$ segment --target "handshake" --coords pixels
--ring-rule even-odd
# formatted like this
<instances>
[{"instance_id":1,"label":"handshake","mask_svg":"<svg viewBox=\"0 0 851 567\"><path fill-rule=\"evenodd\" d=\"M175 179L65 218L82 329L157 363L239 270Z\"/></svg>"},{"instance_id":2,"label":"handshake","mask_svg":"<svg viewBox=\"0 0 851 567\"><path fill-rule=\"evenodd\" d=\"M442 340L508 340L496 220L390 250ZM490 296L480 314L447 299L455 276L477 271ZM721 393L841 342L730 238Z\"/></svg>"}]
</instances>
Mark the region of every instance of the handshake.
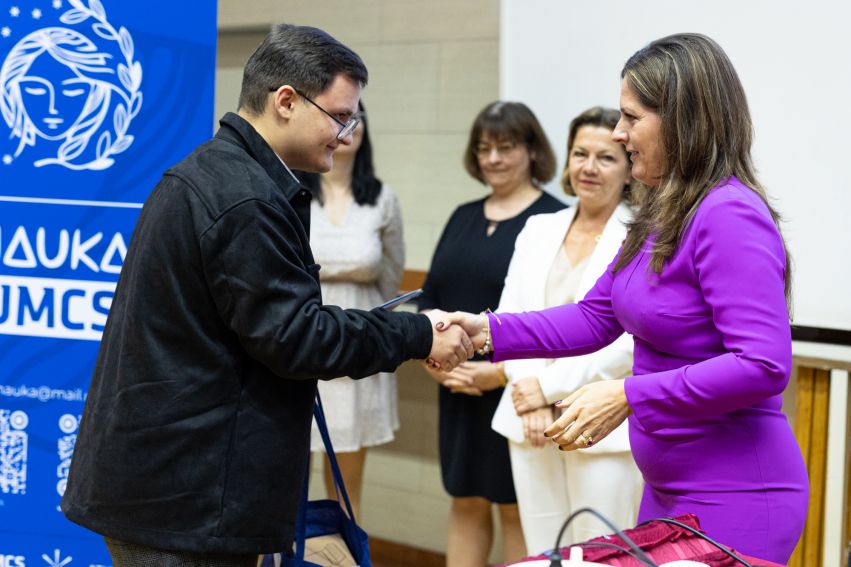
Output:
<instances>
[{"instance_id":1,"label":"handshake","mask_svg":"<svg viewBox=\"0 0 851 567\"><path fill-rule=\"evenodd\" d=\"M467 360L484 347L489 332L487 316L483 314L477 315L460 311L449 313L439 310L433 310L422 313L431 320L433 336L432 347L426 363L430 368L448 373Z\"/></svg>"}]
</instances>

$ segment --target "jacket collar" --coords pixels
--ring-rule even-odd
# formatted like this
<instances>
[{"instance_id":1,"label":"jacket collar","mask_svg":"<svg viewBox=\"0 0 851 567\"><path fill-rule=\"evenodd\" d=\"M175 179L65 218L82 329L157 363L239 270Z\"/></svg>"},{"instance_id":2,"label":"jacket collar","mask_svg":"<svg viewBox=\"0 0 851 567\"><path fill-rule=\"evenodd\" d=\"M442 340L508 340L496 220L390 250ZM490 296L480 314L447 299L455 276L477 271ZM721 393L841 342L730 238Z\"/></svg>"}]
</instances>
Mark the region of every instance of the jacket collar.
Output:
<instances>
[{"instance_id":1,"label":"jacket collar","mask_svg":"<svg viewBox=\"0 0 851 567\"><path fill-rule=\"evenodd\" d=\"M250 123L235 113L228 112L220 120L220 128L216 134L216 138L231 142L246 150L251 157L260 164L269 176L283 192L286 198L290 200L300 192L300 187L299 183L290 170L259 134Z\"/></svg>"},{"instance_id":2,"label":"jacket collar","mask_svg":"<svg viewBox=\"0 0 851 567\"><path fill-rule=\"evenodd\" d=\"M621 201L607 221L599 240L588 260L584 275L580 279L577 291L577 300L583 298L613 259L622 244L626 234L626 225L632 218L633 212L630 206ZM540 283L539 297L543 309L544 288L549 268L555 255L562 245L565 234L579 208L575 205L554 213L540 215L542 224L536 235L536 257L541 263L543 273L531 272L529 276Z\"/></svg>"}]
</instances>

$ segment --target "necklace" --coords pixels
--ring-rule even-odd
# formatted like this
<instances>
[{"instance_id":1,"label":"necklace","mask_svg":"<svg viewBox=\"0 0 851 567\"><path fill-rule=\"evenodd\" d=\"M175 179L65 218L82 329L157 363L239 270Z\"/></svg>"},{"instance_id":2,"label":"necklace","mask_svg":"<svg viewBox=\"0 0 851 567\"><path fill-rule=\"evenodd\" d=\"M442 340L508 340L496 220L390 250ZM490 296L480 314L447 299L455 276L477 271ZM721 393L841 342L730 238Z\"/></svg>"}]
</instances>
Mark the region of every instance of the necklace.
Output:
<instances>
[{"instance_id":1,"label":"necklace","mask_svg":"<svg viewBox=\"0 0 851 567\"><path fill-rule=\"evenodd\" d=\"M602 237L603 229L599 227L590 230L581 226L579 222L574 222L574 226L577 230L576 231L584 236L593 238L595 243L598 243ZM574 234L574 238L576 238L576 234Z\"/></svg>"},{"instance_id":2,"label":"necklace","mask_svg":"<svg viewBox=\"0 0 851 567\"><path fill-rule=\"evenodd\" d=\"M568 239L576 242L580 243L587 238L593 238L595 243L599 243L602 236L602 232L592 233L594 232L587 232L583 233L581 230L574 232L572 231L568 233ZM582 235L580 236L575 232L578 232Z\"/></svg>"}]
</instances>

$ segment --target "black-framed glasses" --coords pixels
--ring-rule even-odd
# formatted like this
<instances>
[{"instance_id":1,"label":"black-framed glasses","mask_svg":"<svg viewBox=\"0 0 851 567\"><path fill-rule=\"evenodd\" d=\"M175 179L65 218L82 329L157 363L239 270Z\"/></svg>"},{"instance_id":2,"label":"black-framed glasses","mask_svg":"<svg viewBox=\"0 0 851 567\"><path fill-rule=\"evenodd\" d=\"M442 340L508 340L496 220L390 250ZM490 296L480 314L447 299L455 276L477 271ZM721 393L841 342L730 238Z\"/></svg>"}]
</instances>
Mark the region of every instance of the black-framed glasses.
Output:
<instances>
[{"instance_id":1,"label":"black-framed glasses","mask_svg":"<svg viewBox=\"0 0 851 567\"><path fill-rule=\"evenodd\" d=\"M334 115L330 113L300 90L294 88L295 92L313 105L337 123L341 128L336 138L341 141L353 133L361 120L360 113L353 115L345 122L342 121ZM279 87L277 88L270 88L270 92L277 91Z\"/></svg>"}]
</instances>

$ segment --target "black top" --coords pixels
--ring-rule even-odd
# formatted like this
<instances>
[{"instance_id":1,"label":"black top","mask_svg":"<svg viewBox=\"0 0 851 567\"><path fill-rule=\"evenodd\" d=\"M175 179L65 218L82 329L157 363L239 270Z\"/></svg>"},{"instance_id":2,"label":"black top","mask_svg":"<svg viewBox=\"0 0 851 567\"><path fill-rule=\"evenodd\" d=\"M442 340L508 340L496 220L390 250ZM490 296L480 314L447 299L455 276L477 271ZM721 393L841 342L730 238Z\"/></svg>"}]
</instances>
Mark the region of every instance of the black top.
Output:
<instances>
[{"instance_id":1,"label":"black top","mask_svg":"<svg viewBox=\"0 0 851 567\"><path fill-rule=\"evenodd\" d=\"M167 172L148 198L137 221L106 324L77 439L62 508L69 519L108 537L167 550L256 554L290 549L307 460L316 378L361 377L395 369L403 360L429 356L432 334L428 318L408 313L348 310L322 305L318 273L309 244L310 193L298 185L253 126L235 114L226 114L217 135Z\"/></svg>"},{"instance_id":2,"label":"black top","mask_svg":"<svg viewBox=\"0 0 851 567\"><path fill-rule=\"evenodd\" d=\"M488 309L495 310L498 306L509 264L514 252L515 240L531 215L550 213L565 209L566 205L544 191L541 196L517 216L498 222L495 231L488 237L487 230L490 221L485 217L484 208L485 198L459 206L450 217L437 245L419 303L419 308L423 310L435 308L450 311L460 310L475 313Z\"/></svg>"},{"instance_id":3,"label":"black top","mask_svg":"<svg viewBox=\"0 0 851 567\"><path fill-rule=\"evenodd\" d=\"M438 243L419 303L421 309L461 310L475 313L498 306L517 236L531 215L549 213L564 209L565 205L545 192L537 200L515 217L499 222L491 236L486 235L489 222L484 215L484 199L461 205L451 216ZM507 440L491 428L491 421L502 394L501 388L486 392L480 397L452 393L440 387L439 439L442 475L445 488L454 497L483 497L496 504L516 503Z\"/></svg>"}]
</instances>

